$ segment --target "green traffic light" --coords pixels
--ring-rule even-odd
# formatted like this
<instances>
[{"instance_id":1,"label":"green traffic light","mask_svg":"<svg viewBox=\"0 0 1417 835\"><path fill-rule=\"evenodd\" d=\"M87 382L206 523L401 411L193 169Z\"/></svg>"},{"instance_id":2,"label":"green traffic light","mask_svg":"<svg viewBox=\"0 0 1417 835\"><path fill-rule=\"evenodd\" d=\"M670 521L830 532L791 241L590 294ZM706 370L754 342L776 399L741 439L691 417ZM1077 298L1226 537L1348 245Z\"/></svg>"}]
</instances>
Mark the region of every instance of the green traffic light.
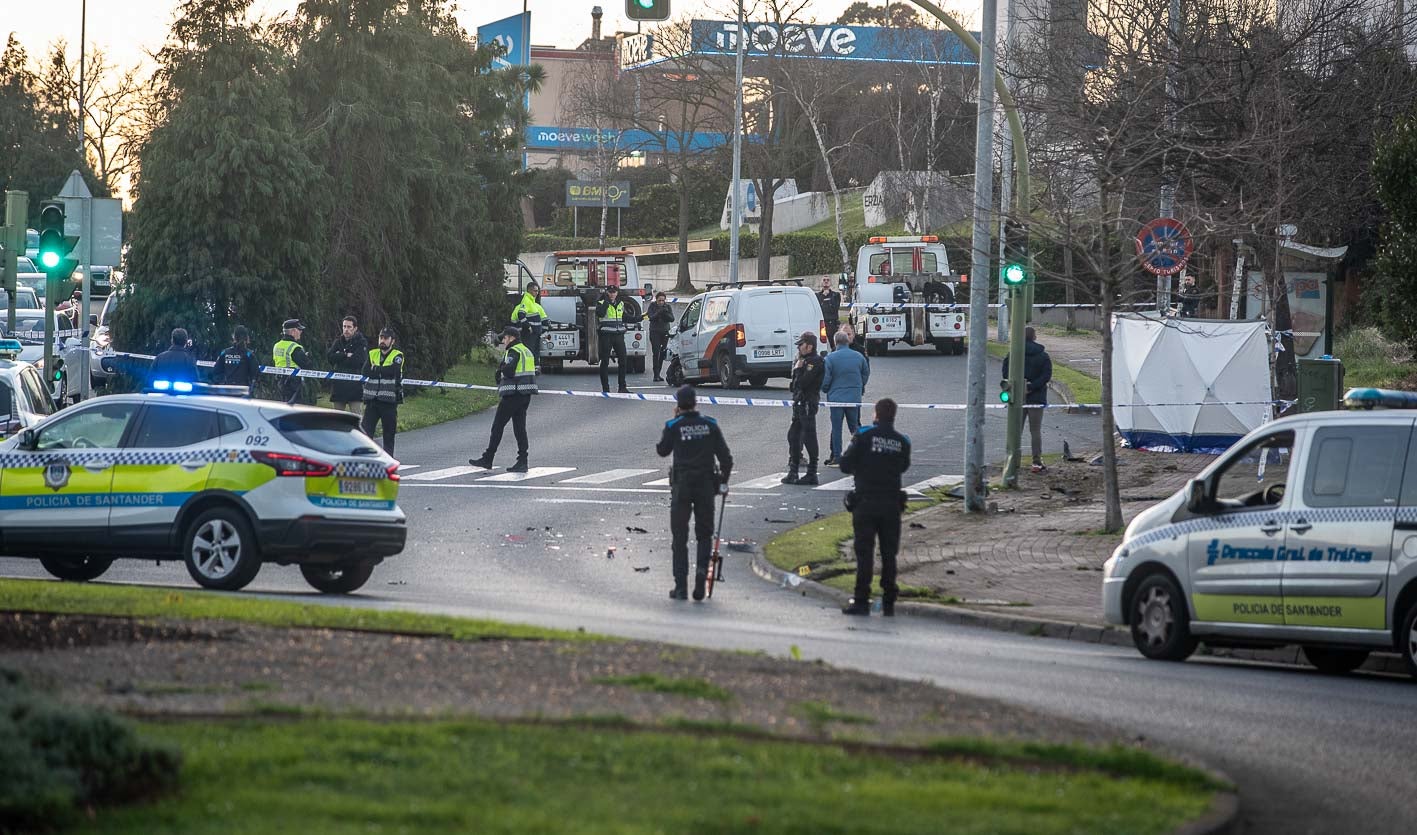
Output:
<instances>
[{"instance_id":1,"label":"green traffic light","mask_svg":"<svg viewBox=\"0 0 1417 835\"><path fill-rule=\"evenodd\" d=\"M1005 267L1003 276L1005 284L1011 286L1017 286L1022 284L1026 281L1027 275L1025 268L1019 263L1010 264Z\"/></svg>"},{"instance_id":2,"label":"green traffic light","mask_svg":"<svg viewBox=\"0 0 1417 835\"><path fill-rule=\"evenodd\" d=\"M1000 392L999 396L1000 402L1006 404L1011 401L1011 395L1009 391L1005 390Z\"/></svg>"},{"instance_id":3,"label":"green traffic light","mask_svg":"<svg viewBox=\"0 0 1417 835\"><path fill-rule=\"evenodd\" d=\"M56 252L51 250L42 252L40 256L41 265L47 269L52 269L58 266L60 259L60 255Z\"/></svg>"},{"instance_id":4,"label":"green traffic light","mask_svg":"<svg viewBox=\"0 0 1417 835\"><path fill-rule=\"evenodd\" d=\"M656 0L636 0L636 3L640 8L648 10L654 8Z\"/></svg>"}]
</instances>

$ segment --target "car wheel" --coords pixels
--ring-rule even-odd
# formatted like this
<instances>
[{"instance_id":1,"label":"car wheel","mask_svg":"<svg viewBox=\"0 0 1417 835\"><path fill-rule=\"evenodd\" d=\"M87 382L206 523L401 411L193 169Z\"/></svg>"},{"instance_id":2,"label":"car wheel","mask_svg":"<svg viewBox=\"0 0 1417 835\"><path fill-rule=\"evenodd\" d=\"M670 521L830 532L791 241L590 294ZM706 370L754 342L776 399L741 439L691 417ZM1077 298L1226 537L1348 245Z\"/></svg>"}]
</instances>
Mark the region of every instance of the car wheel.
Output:
<instances>
[{"instance_id":1,"label":"car wheel","mask_svg":"<svg viewBox=\"0 0 1417 835\"><path fill-rule=\"evenodd\" d=\"M105 573L112 563L111 559L88 556L53 556L40 559L41 565L53 576L64 581L85 582L93 580Z\"/></svg>"},{"instance_id":2,"label":"car wheel","mask_svg":"<svg viewBox=\"0 0 1417 835\"><path fill-rule=\"evenodd\" d=\"M717 371L720 382L725 389L737 389L740 382L735 369L734 370L731 356L727 353L719 353L717 363Z\"/></svg>"},{"instance_id":3,"label":"car wheel","mask_svg":"<svg viewBox=\"0 0 1417 835\"><path fill-rule=\"evenodd\" d=\"M752 388L761 388L766 386L768 379L767 375L754 375L749 377L749 383Z\"/></svg>"},{"instance_id":4,"label":"car wheel","mask_svg":"<svg viewBox=\"0 0 1417 835\"><path fill-rule=\"evenodd\" d=\"M1410 676L1417 678L1417 601L1413 601L1408 607L1402 619L1398 637L1398 648L1404 660Z\"/></svg>"},{"instance_id":5,"label":"car wheel","mask_svg":"<svg viewBox=\"0 0 1417 835\"><path fill-rule=\"evenodd\" d=\"M936 341L934 345L938 353L945 355L949 355L953 354L953 349L949 342L945 341Z\"/></svg>"},{"instance_id":6,"label":"car wheel","mask_svg":"<svg viewBox=\"0 0 1417 835\"><path fill-rule=\"evenodd\" d=\"M232 591L242 589L255 578L262 564L254 535L241 512L235 508L221 507L204 512L189 525L183 539L183 554L189 573L198 584L209 589Z\"/></svg>"},{"instance_id":7,"label":"car wheel","mask_svg":"<svg viewBox=\"0 0 1417 835\"><path fill-rule=\"evenodd\" d=\"M1346 674L1360 667L1367 659L1370 653L1366 650L1341 649L1313 646L1303 646L1303 652L1309 663L1322 673L1333 675Z\"/></svg>"},{"instance_id":8,"label":"car wheel","mask_svg":"<svg viewBox=\"0 0 1417 835\"><path fill-rule=\"evenodd\" d=\"M1145 579L1134 592L1129 603L1131 615L1131 632L1135 646L1146 657L1158 660L1182 661L1193 653L1199 643L1189 633L1189 617L1181 591L1168 576L1157 574Z\"/></svg>"},{"instance_id":9,"label":"car wheel","mask_svg":"<svg viewBox=\"0 0 1417 835\"><path fill-rule=\"evenodd\" d=\"M328 594L345 594L356 590L361 587L369 580L375 565L374 560L333 565L304 564L300 566L300 571L307 582L320 592Z\"/></svg>"}]
</instances>

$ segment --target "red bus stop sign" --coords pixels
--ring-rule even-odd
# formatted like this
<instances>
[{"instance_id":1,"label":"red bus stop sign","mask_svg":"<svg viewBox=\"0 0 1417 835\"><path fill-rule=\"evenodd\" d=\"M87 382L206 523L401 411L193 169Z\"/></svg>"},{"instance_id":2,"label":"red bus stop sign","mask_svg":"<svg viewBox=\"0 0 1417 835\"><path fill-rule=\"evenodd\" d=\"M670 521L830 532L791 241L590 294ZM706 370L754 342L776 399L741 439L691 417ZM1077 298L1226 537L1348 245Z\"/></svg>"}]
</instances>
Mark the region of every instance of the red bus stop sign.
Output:
<instances>
[{"instance_id":1,"label":"red bus stop sign","mask_svg":"<svg viewBox=\"0 0 1417 835\"><path fill-rule=\"evenodd\" d=\"M1143 226L1136 238L1138 256L1144 269L1156 275L1173 275L1182 271L1194 249L1194 240L1182 221L1172 218L1158 218Z\"/></svg>"}]
</instances>

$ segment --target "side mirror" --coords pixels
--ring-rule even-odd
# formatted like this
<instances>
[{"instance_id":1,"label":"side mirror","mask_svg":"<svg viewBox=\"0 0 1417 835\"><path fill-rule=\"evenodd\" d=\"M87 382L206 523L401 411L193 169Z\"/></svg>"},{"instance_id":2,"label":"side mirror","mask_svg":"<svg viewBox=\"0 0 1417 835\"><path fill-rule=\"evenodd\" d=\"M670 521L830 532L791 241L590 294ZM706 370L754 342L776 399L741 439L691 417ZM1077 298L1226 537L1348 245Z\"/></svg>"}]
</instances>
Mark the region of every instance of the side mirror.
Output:
<instances>
[{"instance_id":1,"label":"side mirror","mask_svg":"<svg viewBox=\"0 0 1417 835\"><path fill-rule=\"evenodd\" d=\"M23 450L30 451L37 449L37 437L34 429L27 429L22 432L19 448Z\"/></svg>"},{"instance_id":2,"label":"side mirror","mask_svg":"<svg viewBox=\"0 0 1417 835\"><path fill-rule=\"evenodd\" d=\"M1187 485L1187 509L1193 513L1204 513L1209 504L1205 482L1201 479L1192 479Z\"/></svg>"}]
</instances>

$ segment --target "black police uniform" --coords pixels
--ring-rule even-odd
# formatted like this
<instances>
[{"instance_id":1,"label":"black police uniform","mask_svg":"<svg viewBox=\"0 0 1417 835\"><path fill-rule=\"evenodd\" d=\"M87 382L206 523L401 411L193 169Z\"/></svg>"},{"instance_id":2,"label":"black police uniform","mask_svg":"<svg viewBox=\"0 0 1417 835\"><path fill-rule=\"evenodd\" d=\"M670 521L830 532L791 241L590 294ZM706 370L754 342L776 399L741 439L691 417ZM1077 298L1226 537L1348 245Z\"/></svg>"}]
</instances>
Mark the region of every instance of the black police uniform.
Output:
<instances>
[{"instance_id":1,"label":"black police uniform","mask_svg":"<svg viewBox=\"0 0 1417 835\"><path fill-rule=\"evenodd\" d=\"M857 566L854 603L863 606L870 597L875 540L879 538L881 557L881 583L884 611L891 614L898 593L896 556L899 548L904 499L901 487L901 476L910 466L911 441L908 437L895 431L892 425L878 423L858 430L840 459L841 472L855 477L855 487L852 496L852 516Z\"/></svg>"},{"instance_id":2,"label":"black police uniform","mask_svg":"<svg viewBox=\"0 0 1417 835\"><path fill-rule=\"evenodd\" d=\"M259 373L259 367L253 352L247 347L232 345L224 350L219 356L216 362L215 375L219 384L244 386L248 388L248 396L254 395Z\"/></svg>"},{"instance_id":3,"label":"black police uniform","mask_svg":"<svg viewBox=\"0 0 1417 835\"><path fill-rule=\"evenodd\" d=\"M828 352L832 349L832 342L840 324L840 310L842 302L842 295L834 289L827 289L816 294L825 324L827 333L827 343L825 347Z\"/></svg>"},{"instance_id":4,"label":"black police uniform","mask_svg":"<svg viewBox=\"0 0 1417 835\"><path fill-rule=\"evenodd\" d=\"M667 422L655 451L662 457L673 455L671 474L671 494L672 567L675 583L671 597L683 598L687 577L687 545L689 516L693 514L697 551L695 598L701 599L712 550L714 499L718 486L727 483L733 463L728 446L716 421L695 411L687 411ZM715 458L718 464L717 473L714 466Z\"/></svg>"}]
</instances>

